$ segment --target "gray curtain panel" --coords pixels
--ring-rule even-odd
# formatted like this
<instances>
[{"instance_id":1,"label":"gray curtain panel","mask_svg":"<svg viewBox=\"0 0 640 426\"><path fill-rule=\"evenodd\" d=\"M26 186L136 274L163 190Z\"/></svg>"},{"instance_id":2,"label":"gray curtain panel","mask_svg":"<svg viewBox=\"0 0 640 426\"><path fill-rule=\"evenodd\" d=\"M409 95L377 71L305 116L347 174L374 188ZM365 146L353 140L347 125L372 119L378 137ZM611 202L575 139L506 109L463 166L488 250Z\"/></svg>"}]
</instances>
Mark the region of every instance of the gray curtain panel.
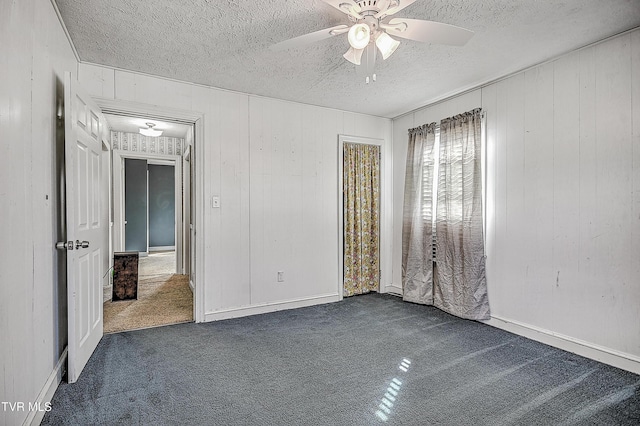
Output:
<instances>
[{"instance_id":1,"label":"gray curtain panel","mask_svg":"<svg viewBox=\"0 0 640 426\"><path fill-rule=\"evenodd\" d=\"M482 211L481 159L481 132L482 112L478 109L442 121L440 127L440 144L439 175L436 214L436 259L434 283L434 305L447 312L463 318L477 320L489 319L490 313L486 282Z\"/></svg>"},{"instance_id":2,"label":"gray curtain panel","mask_svg":"<svg viewBox=\"0 0 640 426\"><path fill-rule=\"evenodd\" d=\"M432 234L432 206L433 196L432 192L434 163L434 148L436 123L431 123L409 130L409 140L407 157L403 214L402 251L402 266L403 300L423 304L433 304L433 291Z\"/></svg>"}]
</instances>

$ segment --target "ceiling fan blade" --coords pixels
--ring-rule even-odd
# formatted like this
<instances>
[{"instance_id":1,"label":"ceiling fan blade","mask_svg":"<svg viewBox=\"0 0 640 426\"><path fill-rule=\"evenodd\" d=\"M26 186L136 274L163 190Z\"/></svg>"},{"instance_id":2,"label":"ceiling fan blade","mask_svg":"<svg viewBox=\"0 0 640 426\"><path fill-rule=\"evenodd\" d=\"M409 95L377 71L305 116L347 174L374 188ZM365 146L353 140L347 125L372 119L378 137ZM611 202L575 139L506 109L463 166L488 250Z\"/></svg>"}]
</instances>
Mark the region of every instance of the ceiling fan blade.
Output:
<instances>
[{"instance_id":1,"label":"ceiling fan blade","mask_svg":"<svg viewBox=\"0 0 640 426\"><path fill-rule=\"evenodd\" d=\"M346 25L339 25L310 33L297 37L280 42L270 46L271 51L280 51L303 46L317 42L331 37L340 34L347 32L349 27Z\"/></svg>"},{"instance_id":2,"label":"ceiling fan blade","mask_svg":"<svg viewBox=\"0 0 640 426\"><path fill-rule=\"evenodd\" d=\"M377 3L377 7L378 7L380 11L386 11L390 4L390 1L392 0L378 0ZM376 18L377 16L379 14L376 14Z\"/></svg>"},{"instance_id":3,"label":"ceiling fan blade","mask_svg":"<svg viewBox=\"0 0 640 426\"><path fill-rule=\"evenodd\" d=\"M467 43L474 34L474 32L463 28L438 22L404 18L395 18L390 20L388 24L380 26L386 29L388 34L394 36L417 41L428 43L462 46Z\"/></svg>"},{"instance_id":4,"label":"ceiling fan blade","mask_svg":"<svg viewBox=\"0 0 640 426\"><path fill-rule=\"evenodd\" d=\"M415 2L417 0L397 0L398 4L399 3L396 7L392 7L383 12L379 13L380 17L394 14L402 10ZM379 19L379 16L375 16L378 17Z\"/></svg>"},{"instance_id":5,"label":"ceiling fan blade","mask_svg":"<svg viewBox=\"0 0 640 426\"><path fill-rule=\"evenodd\" d=\"M342 12L352 16L358 19L363 18L359 14L361 10L360 6L353 0L322 0L326 3L341 11Z\"/></svg>"}]
</instances>

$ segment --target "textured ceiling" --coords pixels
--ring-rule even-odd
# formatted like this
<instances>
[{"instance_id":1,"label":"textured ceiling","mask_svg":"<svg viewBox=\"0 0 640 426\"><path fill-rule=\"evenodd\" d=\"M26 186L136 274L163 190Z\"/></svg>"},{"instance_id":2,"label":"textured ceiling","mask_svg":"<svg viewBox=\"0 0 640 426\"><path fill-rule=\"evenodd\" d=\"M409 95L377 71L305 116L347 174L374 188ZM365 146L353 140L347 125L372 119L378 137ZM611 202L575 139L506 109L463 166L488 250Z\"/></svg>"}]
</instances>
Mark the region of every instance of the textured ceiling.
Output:
<instances>
[{"instance_id":1,"label":"textured ceiling","mask_svg":"<svg viewBox=\"0 0 640 426\"><path fill-rule=\"evenodd\" d=\"M376 65L377 82L368 84L357 76L353 65L341 56L348 48L347 35L336 36L304 48L273 52L267 47L283 40L328 27L349 22L345 15L320 0L192 0L188 2L169 0L55 0L78 53L81 61L125 69L247 93L387 117L394 117L466 88L490 81L640 25L640 0L418 0L395 16L437 21L464 27L476 33L465 47L432 45L401 39L401 45L392 57Z\"/></svg>"}]
</instances>

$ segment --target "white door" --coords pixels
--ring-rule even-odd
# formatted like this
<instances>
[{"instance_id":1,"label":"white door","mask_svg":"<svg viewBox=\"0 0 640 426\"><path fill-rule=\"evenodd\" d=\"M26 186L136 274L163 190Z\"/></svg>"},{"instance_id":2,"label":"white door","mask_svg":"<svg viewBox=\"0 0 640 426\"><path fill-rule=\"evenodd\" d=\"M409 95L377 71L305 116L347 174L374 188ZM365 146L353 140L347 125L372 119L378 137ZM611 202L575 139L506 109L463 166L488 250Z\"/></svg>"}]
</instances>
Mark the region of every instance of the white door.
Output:
<instances>
[{"instance_id":1,"label":"white door","mask_svg":"<svg viewBox=\"0 0 640 426\"><path fill-rule=\"evenodd\" d=\"M67 240L71 242L67 248L68 333L68 382L72 383L76 381L103 335L102 284L103 235L105 225L101 205L101 157L102 145L101 138L103 122L101 111L72 78L70 73L65 73L65 148Z\"/></svg>"}]
</instances>

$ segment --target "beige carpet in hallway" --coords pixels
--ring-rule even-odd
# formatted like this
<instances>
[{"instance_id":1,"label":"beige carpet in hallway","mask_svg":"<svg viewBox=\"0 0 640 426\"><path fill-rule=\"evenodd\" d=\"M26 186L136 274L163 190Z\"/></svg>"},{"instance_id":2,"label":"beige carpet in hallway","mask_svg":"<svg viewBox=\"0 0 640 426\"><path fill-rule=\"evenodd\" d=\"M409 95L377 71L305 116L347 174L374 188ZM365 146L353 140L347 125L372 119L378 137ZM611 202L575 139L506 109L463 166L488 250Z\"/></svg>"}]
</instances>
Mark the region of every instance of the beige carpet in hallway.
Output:
<instances>
[{"instance_id":1,"label":"beige carpet in hallway","mask_svg":"<svg viewBox=\"0 0 640 426\"><path fill-rule=\"evenodd\" d=\"M145 328L184 322L193 321L193 296L189 284L187 275L168 274L140 278L138 288L138 299L112 302L110 300L104 303L104 332L108 333Z\"/></svg>"},{"instance_id":2,"label":"beige carpet in hallway","mask_svg":"<svg viewBox=\"0 0 640 426\"><path fill-rule=\"evenodd\" d=\"M139 263L139 272L140 277L145 277L150 275L173 274L176 272L176 251L167 251L165 252L153 252L146 256L140 258Z\"/></svg>"},{"instance_id":3,"label":"beige carpet in hallway","mask_svg":"<svg viewBox=\"0 0 640 426\"><path fill-rule=\"evenodd\" d=\"M109 333L146 328L193 321L193 296L189 283L188 275L174 274L175 268L175 251L166 253L155 253L139 260L138 300L114 301L108 300L104 302L104 332Z\"/></svg>"}]
</instances>

